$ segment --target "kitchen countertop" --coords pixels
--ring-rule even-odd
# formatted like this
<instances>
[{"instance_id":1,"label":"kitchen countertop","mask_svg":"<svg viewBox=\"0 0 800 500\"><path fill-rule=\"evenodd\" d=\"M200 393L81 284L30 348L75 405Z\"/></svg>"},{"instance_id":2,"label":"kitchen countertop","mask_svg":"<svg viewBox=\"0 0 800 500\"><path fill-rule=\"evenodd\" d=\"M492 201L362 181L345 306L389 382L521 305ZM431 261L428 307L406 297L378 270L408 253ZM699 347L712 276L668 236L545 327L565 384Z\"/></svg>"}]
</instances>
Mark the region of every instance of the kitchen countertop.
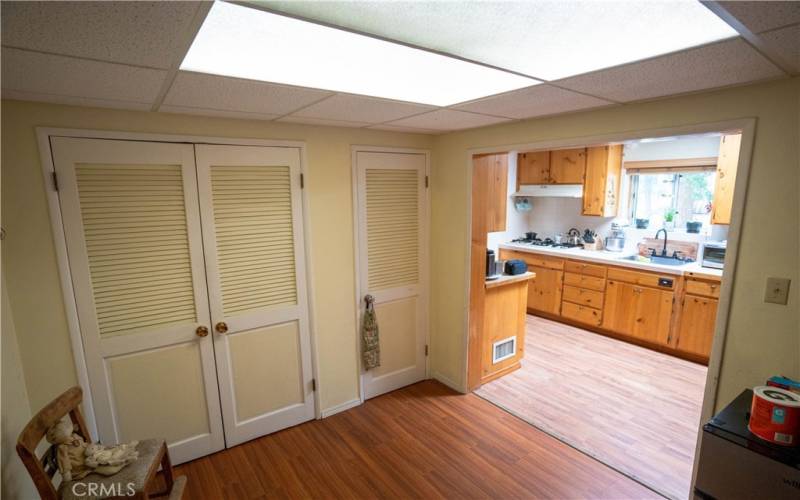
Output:
<instances>
[{"instance_id":1,"label":"kitchen countertop","mask_svg":"<svg viewBox=\"0 0 800 500\"><path fill-rule=\"evenodd\" d=\"M529 280L535 278L535 273L529 271L522 274L516 275L512 275L502 274L499 278L485 281L485 288L488 289L506 285L509 284Z\"/></svg>"},{"instance_id":2,"label":"kitchen countertop","mask_svg":"<svg viewBox=\"0 0 800 500\"><path fill-rule=\"evenodd\" d=\"M559 257L590 261L599 263L676 275L682 275L691 272L717 277L722 277L722 270L702 267L699 262L695 262L678 266L674 266L623 260L621 258L632 254L624 252L612 252L604 250L586 250L582 248L558 248L533 246L522 243L506 243L498 245L500 248Z\"/></svg>"}]
</instances>

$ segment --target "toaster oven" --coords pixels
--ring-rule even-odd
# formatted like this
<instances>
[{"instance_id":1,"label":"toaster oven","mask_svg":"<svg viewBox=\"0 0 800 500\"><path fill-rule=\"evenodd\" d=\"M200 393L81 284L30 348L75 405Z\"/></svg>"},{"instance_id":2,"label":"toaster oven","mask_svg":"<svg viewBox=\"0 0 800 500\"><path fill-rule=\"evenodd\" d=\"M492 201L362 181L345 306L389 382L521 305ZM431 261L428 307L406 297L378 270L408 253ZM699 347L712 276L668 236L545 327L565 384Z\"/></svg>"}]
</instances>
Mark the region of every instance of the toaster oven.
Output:
<instances>
[{"instance_id":1,"label":"toaster oven","mask_svg":"<svg viewBox=\"0 0 800 500\"><path fill-rule=\"evenodd\" d=\"M726 251L726 241L720 242L706 242L703 247L701 265L705 267L720 269L724 268L724 262Z\"/></svg>"}]
</instances>

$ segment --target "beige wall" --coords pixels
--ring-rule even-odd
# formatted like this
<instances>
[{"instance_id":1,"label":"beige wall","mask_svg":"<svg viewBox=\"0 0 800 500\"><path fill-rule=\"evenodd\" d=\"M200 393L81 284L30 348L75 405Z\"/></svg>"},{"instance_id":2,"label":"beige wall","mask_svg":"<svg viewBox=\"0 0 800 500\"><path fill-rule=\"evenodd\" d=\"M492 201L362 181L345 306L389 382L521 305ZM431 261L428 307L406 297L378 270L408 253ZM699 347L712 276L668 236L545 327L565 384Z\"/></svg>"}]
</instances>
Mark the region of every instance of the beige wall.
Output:
<instances>
[{"instance_id":1,"label":"beige wall","mask_svg":"<svg viewBox=\"0 0 800 500\"><path fill-rule=\"evenodd\" d=\"M798 234L800 228L798 115L800 94L800 78L587 112L496 126L445 135L437 139L432 162L432 269L447 270L432 274L432 372L463 388L465 381L464 349L465 335L467 243L468 219L465 208L468 202L467 149L472 148L561 139L753 117L758 119L742 233L738 271L733 291L730 320L721 373L719 403L723 404L733 398L742 388L760 384L770 375L800 376L800 320L798 316L798 296L800 273ZM788 306L762 303L765 281L768 276L788 277L793 280Z\"/></svg>"},{"instance_id":2,"label":"beige wall","mask_svg":"<svg viewBox=\"0 0 800 500\"><path fill-rule=\"evenodd\" d=\"M2 224L8 236L4 244L2 263L7 280L10 303L16 320L19 349L32 408L40 407L77 380L71 351L36 138L35 127L41 126L267 139L301 140L307 143L307 166L306 183L309 206L312 281L321 405L323 410L358 398L358 362L356 355L356 314L354 296L354 260L350 146L356 144L424 148L432 147L433 138L428 136L342 128L304 126L254 121L154 113L110 110L12 101L2 101Z\"/></svg>"},{"instance_id":3,"label":"beige wall","mask_svg":"<svg viewBox=\"0 0 800 500\"><path fill-rule=\"evenodd\" d=\"M2 469L0 480L2 497L8 499L21 498L33 498L37 496L33 483L15 451L16 442L20 433L31 417L31 412L20 360L13 318L9 305L4 276L2 282L2 309L0 313L2 321L0 336L2 340L0 347L2 351L2 383L1 394L2 418L0 422L2 439L0 445Z\"/></svg>"}]
</instances>

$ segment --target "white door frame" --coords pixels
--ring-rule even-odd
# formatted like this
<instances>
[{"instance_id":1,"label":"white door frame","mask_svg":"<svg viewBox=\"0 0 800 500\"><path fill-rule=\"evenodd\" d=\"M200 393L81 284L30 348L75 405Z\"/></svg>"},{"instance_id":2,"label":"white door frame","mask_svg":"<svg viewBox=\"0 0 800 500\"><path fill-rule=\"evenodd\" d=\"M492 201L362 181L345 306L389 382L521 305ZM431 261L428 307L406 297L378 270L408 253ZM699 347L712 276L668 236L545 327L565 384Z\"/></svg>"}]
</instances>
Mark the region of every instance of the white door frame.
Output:
<instances>
[{"instance_id":1,"label":"white door frame","mask_svg":"<svg viewBox=\"0 0 800 500\"><path fill-rule=\"evenodd\" d=\"M58 194L54 179L55 170L49 137L89 138L155 142L282 147L300 149L300 173L305 175L307 158L305 141L255 139L206 136L163 134L45 127L37 127L36 132L55 248L67 323L78 382L84 393L83 404L84 416L93 440L97 440L97 421L92 401L92 394L78 317L77 306L67 254L66 239ZM313 264L311 260L311 245L308 197L305 190L301 189L305 246L304 253L306 264L306 285L308 297L309 327L312 359L311 360L312 375L318 382L318 354L316 341L313 276ZM320 419L319 383L314 394L315 418Z\"/></svg>"},{"instance_id":2,"label":"white door frame","mask_svg":"<svg viewBox=\"0 0 800 500\"><path fill-rule=\"evenodd\" d=\"M697 453L702 435L702 423L711 418L718 399L719 378L729 321L732 292L735 281L742 227L756 128L756 118L736 119L659 128L599 134L595 135L468 149L464 158L467 176L466 207L469 221L472 216L472 179L474 155L497 153L525 150L579 147L646 138L729 131L741 131L742 136L732 205L731 222L729 226L727 250L722 279L717 316L709 361L700 419L693 471L693 486L699 453ZM469 307L465 307L462 339L463 379L458 391L467 393L467 379ZM465 264L466 281L465 304L469 305L471 255L471 224L467 225L465 245L467 249Z\"/></svg>"},{"instance_id":3,"label":"white door frame","mask_svg":"<svg viewBox=\"0 0 800 500\"><path fill-rule=\"evenodd\" d=\"M360 314L363 295L361 280L363 272L360 268L360 240L359 235L357 153L364 152L422 154L425 158L426 189L424 195L426 207L425 219L421 236L423 240L423 246L426 250L421 256L421 273L424 290L423 291L426 302L424 308L426 317L425 332L425 343L430 347L430 275L429 271L430 261L430 190L429 186L430 172L430 151L425 149L387 147L360 145L351 145L351 166L353 207L354 260L355 274L355 307L356 340L355 346L359 377L359 400L350 406L353 406L365 402L364 379L365 372L361 362L360 326L361 322ZM430 352L425 359L425 377L430 378Z\"/></svg>"}]
</instances>

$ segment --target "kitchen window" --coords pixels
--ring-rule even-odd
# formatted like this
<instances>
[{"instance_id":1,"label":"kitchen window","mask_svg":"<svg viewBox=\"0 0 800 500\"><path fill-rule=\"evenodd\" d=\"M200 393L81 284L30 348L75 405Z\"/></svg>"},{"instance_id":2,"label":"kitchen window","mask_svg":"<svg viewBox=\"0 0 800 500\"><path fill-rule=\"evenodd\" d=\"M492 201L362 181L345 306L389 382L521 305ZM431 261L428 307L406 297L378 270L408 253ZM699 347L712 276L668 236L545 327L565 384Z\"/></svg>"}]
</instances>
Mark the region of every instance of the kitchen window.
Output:
<instances>
[{"instance_id":1,"label":"kitchen window","mask_svg":"<svg viewBox=\"0 0 800 500\"><path fill-rule=\"evenodd\" d=\"M686 222L700 222L704 228L710 226L715 177L715 170L711 168L703 169L673 171L666 169L656 172L637 172L630 175L631 197L630 196L631 219L639 227L644 225L643 221L647 219L649 228L686 229Z\"/></svg>"}]
</instances>

